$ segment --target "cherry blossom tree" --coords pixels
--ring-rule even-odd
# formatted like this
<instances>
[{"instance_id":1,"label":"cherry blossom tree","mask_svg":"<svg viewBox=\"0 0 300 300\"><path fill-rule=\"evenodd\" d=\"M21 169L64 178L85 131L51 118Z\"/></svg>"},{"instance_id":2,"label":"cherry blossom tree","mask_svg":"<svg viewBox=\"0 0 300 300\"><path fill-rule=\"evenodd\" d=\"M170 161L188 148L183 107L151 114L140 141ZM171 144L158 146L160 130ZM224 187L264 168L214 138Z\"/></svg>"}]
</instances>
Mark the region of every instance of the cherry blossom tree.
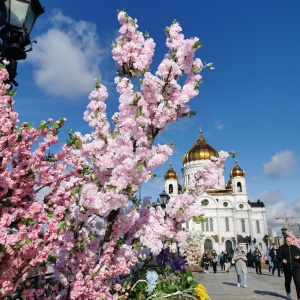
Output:
<instances>
[{"instance_id":1,"label":"cherry blossom tree","mask_svg":"<svg viewBox=\"0 0 300 300\"><path fill-rule=\"evenodd\" d=\"M109 93L99 80L89 97L90 101L84 114L84 119L92 129L88 135L70 131L68 141L57 154L50 154L51 146L57 143L59 129L64 125L65 119L43 121L37 130L30 124L24 123L18 126L18 115L13 108L13 94L6 82L8 75L4 65L0 73L0 197L0 297L13 295L19 286L22 290L22 295L28 299L125 299L131 296L129 276L161 251L165 240L172 238L182 249L186 249L186 234L180 225L193 218L197 221L203 213L201 205L197 200L204 190L215 185L221 175L220 168L229 154L221 151L219 159L214 157L204 166L190 183L185 192L171 199L164 209L147 198L140 200L135 197L140 185L150 180L156 167L165 163L172 151L171 146L155 144L156 137L168 124L190 114L189 101L197 95L203 67L212 68L212 64L203 64L194 54L201 44L198 38L185 39L178 21L166 28L168 52L153 75L149 70L154 55L155 44L152 38L143 35L138 29L137 21L128 16L123 10L117 15L120 23L120 35L113 46L112 54L118 68L118 75L115 79L116 88L119 94L119 111L114 114L111 123L106 116L106 101ZM49 260L54 264L54 278L49 282L44 278ZM37 286L28 279L35 267L39 267L39 277ZM43 190L48 191L41 201L37 201L37 193Z\"/></svg>"},{"instance_id":2,"label":"cherry blossom tree","mask_svg":"<svg viewBox=\"0 0 300 300\"><path fill-rule=\"evenodd\" d=\"M297 238L293 233L294 232L290 231L287 233L290 237L291 235L292 241L292 245L294 245L298 247L299 249L300 247L300 237Z\"/></svg>"}]
</instances>

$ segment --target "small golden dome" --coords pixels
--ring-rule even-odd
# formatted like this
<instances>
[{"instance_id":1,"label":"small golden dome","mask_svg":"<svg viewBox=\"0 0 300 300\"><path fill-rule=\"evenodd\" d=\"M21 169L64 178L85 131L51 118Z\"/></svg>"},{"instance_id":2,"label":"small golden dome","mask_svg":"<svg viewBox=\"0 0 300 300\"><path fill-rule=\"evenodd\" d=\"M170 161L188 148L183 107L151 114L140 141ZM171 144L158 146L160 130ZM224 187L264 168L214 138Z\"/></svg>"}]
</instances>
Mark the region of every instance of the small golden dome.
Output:
<instances>
[{"instance_id":1,"label":"small golden dome","mask_svg":"<svg viewBox=\"0 0 300 300\"><path fill-rule=\"evenodd\" d=\"M231 170L230 174L230 178L243 177L245 177L245 171L240 168L237 163L236 161L236 164L232 170Z\"/></svg>"},{"instance_id":2,"label":"small golden dome","mask_svg":"<svg viewBox=\"0 0 300 300\"><path fill-rule=\"evenodd\" d=\"M208 160L213 156L218 158L219 154L217 150L216 150L208 144L202 136L202 132L200 130L200 136L199 138L193 147L187 152L186 153L183 158L183 163L185 163L198 160Z\"/></svg>"},{"instance_id":3,"label":"small golden dome","mask_svg":"<svg viewBox=\"0 0 300 300\"><path fill-rule=\"evenodd\" d=\"M229 179L225 187L227 191L228 190L232 190L232 183L231 179Z\"/></svg>"},{"instance_id":4,"label":"small golden dome","mask_svg":"<svg viewBox=\"0 0 300 300\"><path fill-rule=\"evenodd\" d=\"M169 170L165 173L164 178L165 180L172 179L176 180L178 179L178 175L173 169L171 164Z\"/></svg>"}]
</instances>

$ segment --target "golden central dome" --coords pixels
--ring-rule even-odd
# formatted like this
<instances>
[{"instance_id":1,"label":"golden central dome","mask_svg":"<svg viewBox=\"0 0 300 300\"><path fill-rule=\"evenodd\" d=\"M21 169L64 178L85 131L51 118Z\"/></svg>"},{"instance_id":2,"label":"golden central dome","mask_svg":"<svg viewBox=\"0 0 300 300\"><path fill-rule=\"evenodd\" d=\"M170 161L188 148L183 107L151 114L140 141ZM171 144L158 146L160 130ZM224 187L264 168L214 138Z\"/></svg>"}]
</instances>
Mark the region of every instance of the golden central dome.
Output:
<instances>
[{"instance_id":1,"label":"golden central dome","mask_svg":"<svg viewBox=\"0 0 300 300\"><path fill-rule=\"evenodd\" d=\"M199 138L193 147L184 155L183 159L183 163L185 163L198 160L208 160L213 156L218 158L219 154L217 150L216 150L208 144L202 136L202 132L200 130L200 136Z\"/></svg>"},{"instance_id":2,"label":"golden central dome","mask_svg":"<svg viewBox=\"0 0 300 300\"><path fill-rule=\"evenodd\" d=\"M164 178L165 180L172 179L176 180L178 179L178 175L173 169L171 164L169 170L165 173Z\"/></svg>"},{"instance_id":3,"label":"golden central dome","mask_svg":"<svg viewBox=\"0 0 300 300\"><path fill-rule=\"evenodd\" d=\"M231 170L230 174L230 178L243 177L245 177L245 171L240 168L237 163L237 161L235 167Z\"/></svg>"}]
</instances>

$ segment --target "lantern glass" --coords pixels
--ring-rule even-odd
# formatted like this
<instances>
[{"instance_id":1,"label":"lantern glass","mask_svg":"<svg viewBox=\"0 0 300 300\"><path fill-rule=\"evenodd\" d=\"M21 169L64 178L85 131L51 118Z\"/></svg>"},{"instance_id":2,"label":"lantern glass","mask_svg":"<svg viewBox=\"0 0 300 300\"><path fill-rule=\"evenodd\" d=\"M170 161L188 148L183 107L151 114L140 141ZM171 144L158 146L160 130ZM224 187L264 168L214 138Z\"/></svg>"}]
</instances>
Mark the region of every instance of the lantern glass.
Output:
<instances>
[{"instance_id":1,"label":"lantern glass","mask_svg":"<svg viewBox=\"0 0 300 300\"><path fill-rule=\"evenodd\" d=\"M169 198L168 194L164 191L158 196L160 196L160 200L162 204L167 204Z\"/></svg>"},{"instance_id":2,"label":"lantern glass","mask_svg":"<svg viewBox=\"0 0 300 300\"><path fill-rule=\"evenodd\" d=\"M39 0L5 0L5 3L7 11L8 23L12 26L21 29L25 29L28 35L30 35L31 31L38 16L44 13L44 9L40 4Z\"/></svg>"},{"instance_id":3,"label":"lantern glass","mask_svg":"<svg viewBox=\"0 0 300 300\"><path fill-rule=\"evenodd\" d=\"M28 13L26 21L25 27L27 30L28 34L30 34L37 17L35 13L31 8L28 12Z\"/></svg>"},{"instance_id":4,"label":"lantern glass","mask_svg":"<svg viewBox=\"0 0 300 300\"><path fill-rule=\"evenodd\" d=\"M28 13L28 11L30 8L30 2L14 0L8 0L5 2L8 14L7 15L9 24L15 27L22 28L25 26Z\"/></svg>"}]
</instances>

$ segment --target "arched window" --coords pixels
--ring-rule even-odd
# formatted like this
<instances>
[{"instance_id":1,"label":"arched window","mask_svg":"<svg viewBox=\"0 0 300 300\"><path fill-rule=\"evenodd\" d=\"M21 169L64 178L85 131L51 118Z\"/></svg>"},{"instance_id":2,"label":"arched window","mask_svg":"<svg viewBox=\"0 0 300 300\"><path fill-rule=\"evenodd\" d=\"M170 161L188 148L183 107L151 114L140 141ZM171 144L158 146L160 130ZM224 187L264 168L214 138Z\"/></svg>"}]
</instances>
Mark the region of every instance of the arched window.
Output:
<instances>
[{"instance_id":1,"label":"arched window","mask_svg":"<svg viewBox=\"0 0 300 300\"><path fill-rule=\"evenodd\" d=\"M173 192L173 185L171 184L169 184L169 194L172 194Z\"/></svg>"},{"instance_id":2,"label":"arched window","mask_svg":"<svg viewBox=\"0 0 300 300\"><path fill-rule=\"evenodd\" d=\"M258 219L256 222L256 225L257 233L260 233L260 224Z\"/></svg>"},{"instance_id":3,"label":"arched window","mask_svg":"<svg viewBox=\"0 0 300 300\"><path fill-rule=\"evenodd\" d=\"M226 231L229 231L229 220L227 216L225 219L225 227Z\"/></svg>"},{"instance_id":4,"label":"arched window","mask_svg":"<svg viewBox=\"0 0 300 300\"><path fill-rule=\"evenodd\" d=\"M241 221L242 232L245 232L245 221L243 218Z\"/></svg>"},{"instance_id":5,"label":"arched window","mask_svg":"<svg viewBox=\"0 0 300 300\"><path fill-rule=\"evenodd\" d=\"M213 249L213 245L211 240L210 239L206 239L204 243L204 250L208 250L209 254Z\"/></svg>"},{"instance_id":6,"label":"arched window","mask_svg":"<svg viewBox=\"0 0 300 300\"><path fill-rule=\"evenodd\" d=\"M237 185L237 190L238 192L242 192L242 187L240 182L238 182Z\"/></svg>"},{"instance_id":7,"label":"arched window","mask_svg":"<svg viewBox=\"0 0 300 300\"><path fill-rule=\"evenodd\" d=\"M210 218L210 231L213 231L213 220L214 219Z\"/></svg>"},{"instance_id":8,"label":"arched window","mask_svg":"<svg viewBox=\"0 0 300 300\"><path fill-rule=\"evenodd\" d=\"M225 244L225 248L227 252L231 255L233 254L233 246L231 241L227 240Z\"/></svg>"}]
</instances>

